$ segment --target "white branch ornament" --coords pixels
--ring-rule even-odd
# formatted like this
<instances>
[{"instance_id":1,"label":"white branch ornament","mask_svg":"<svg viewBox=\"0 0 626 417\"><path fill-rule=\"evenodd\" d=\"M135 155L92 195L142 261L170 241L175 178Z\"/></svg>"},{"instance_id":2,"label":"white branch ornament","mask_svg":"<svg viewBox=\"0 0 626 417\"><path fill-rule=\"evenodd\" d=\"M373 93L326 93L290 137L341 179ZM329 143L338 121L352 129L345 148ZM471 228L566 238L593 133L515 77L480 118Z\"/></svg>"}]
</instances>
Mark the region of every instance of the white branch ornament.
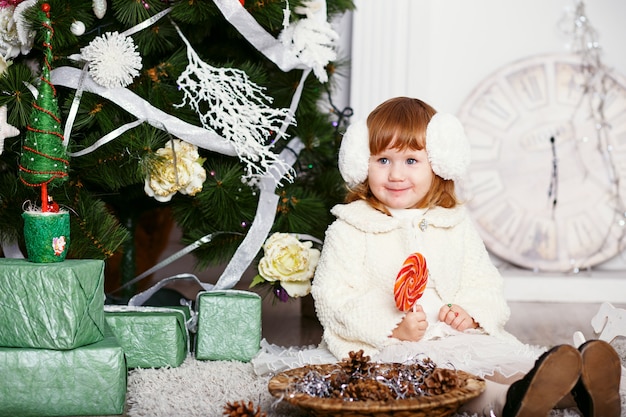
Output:
<instances>
[{"instance_id":1,"label":"white branch ornament","mask_svg":"<svg viewBox=\"0 0 626 417\"><path fill-rule=\"evenodd\" d=\"M267 171L273 164L280 161L265 143L272 132L279 131L284 120L294 120L288 109L275 109L264 104L273 100L263 93L263 88L251 82L245 72L237 69L213 67L201 60L177 26L174 24L181 38L186 44L189 63L186 69L182 72L177 81L180 90L183 94L183 102L175 107L180 107L188 105L196 111L204 128L215 130L231 141L240 159L247 163L243 180L252 181L260 174ZM208 112L202 113L204 107L208 107Z\"/></svg>"}]
</instances>

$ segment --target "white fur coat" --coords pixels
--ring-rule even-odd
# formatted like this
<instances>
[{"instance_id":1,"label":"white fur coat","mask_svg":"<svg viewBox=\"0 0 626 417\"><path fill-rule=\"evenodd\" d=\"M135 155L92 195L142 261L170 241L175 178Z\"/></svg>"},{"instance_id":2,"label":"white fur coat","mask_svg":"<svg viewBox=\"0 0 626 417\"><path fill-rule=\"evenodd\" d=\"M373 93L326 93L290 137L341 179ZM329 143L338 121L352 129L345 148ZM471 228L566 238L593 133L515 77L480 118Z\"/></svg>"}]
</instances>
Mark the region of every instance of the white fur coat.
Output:
<instances>
[{"instance_id":1,"label":"white fur coat","mask_svg":"<svg viewBox=\"0 0 626 417\"><path fill-rule=\"evenodd\" d=\"M331 212L338 218L327 230L321 257L313 282L312 294L314 298L318 317L324 328L323 339L330 351L338 358L346 358L350 351L364 350L366 354L373 356L383 348L399 341L389 336L405 314L396 309L393 290L396 277L407 256L414 252L421 252L425 257L430 274L431 283L442 300L462 306L480 325L483 331L497 338L508 339L513 337L503 329L510 312L504 298L502 277L492 263L486 249L464 207L446 209L438 207L428 210L404 210L401 216L388 216L372 208L362 200L348 204L335 206ZM426 227L419 227L424 219Z\"/></svg>"}]
</instances>

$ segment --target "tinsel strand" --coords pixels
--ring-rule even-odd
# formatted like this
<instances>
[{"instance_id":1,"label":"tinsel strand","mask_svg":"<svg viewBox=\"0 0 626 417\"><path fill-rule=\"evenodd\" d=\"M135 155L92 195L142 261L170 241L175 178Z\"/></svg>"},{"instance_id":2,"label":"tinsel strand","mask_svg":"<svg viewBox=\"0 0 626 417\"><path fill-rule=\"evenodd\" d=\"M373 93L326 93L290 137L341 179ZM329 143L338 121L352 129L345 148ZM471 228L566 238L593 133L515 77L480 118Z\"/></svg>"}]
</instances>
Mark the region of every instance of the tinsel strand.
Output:
<instances>
[{"instance_id":1,"label":"tinsel strand","mask_svg":"<svg viewBox=\"0 0 626 417\"><path fill-rule=\"evenodd\" d=\"M581 57L580 70L583 79L581 100L579 106L587 99L590 116L596 131L598 151L606 161L605 165L612 190L615 210L615 221L624 217L626 209L624 205L617 165L613 154L609 136L610 125L607 120L604 109L611 82L609 71L603 63L601 57L601 51L597 33L586 14L584 1L580 0L576 5L573 15L573 22L565 20L564 32L572 37L572 51ZM594 254L587 255L590 257L603 251L608 244L609 239L616 239L612 236L613 228L609 227L601 244ZM622 241L626 231L623 231L618 240ZM579 268L575 268L573 272L579 272Z\"/></svg>"}]
</instances>

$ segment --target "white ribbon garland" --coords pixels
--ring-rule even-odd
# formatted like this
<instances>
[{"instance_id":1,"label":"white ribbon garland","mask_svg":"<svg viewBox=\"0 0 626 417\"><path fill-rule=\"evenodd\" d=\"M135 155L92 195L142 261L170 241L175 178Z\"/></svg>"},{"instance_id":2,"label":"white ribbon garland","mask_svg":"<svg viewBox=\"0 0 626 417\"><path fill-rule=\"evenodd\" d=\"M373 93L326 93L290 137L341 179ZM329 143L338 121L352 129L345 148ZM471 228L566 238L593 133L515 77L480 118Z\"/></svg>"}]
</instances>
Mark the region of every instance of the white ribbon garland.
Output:
<instances>
[{"instance_id":1,"label":"white ribbon garland","mask_svg":"<svg viewBox=\"0 0 626 417\"><path fill-rule=\"evenodd\" d=\"M142 30L147 28L168 14L173 9L170 7L156 14L142 22L132 27L121 33L121 35L126 36L130 36Z\"/></svg>"},{"instance_id":2,"label":"white ribbon garland","mask_svg":"<svg viewBox=\"0 0 626 417\"><path fill-rule=\"evenodd\" d=\"M288 147L281 152L280 157L286 164L277 166L274 175L268 174L261 179L259 186L261 192L257 209L251 228L225 269L213 289L229 289L236 285L256 256L262 246L270 231L275 219L279 197L275 192L280 180L286 173L285 166L291 166L296 160L304 145L299 138L294 138L289 142Z\"/></svg>"},{"instance_id":3,"label":"white ribbon garland","mask_svg":"<svg viewBox=\"0 0 626 417\"><path fill-rule=\"evenodd\" d=\"M224 16L255 48L278 66L284 73L294 69L304 69L309 68L299 58L294 52L287 48L278 40L266 31L240 3L239 0L214 0L214 2Z\"/></svg>"},{"instance_id":4,"label":"white ribbon garland","mask_svg":"<svg viewBox=\"0 0 626 417\"><path fill-rule=\"evenodd\" d=\"M0 240L0 246L2 249L5 258L16 258L21 259L25 258L17 242L17 241Z\"/></svg>"},{"instance_id":5,"label":"white ribbon garland","mask_svg":"<svg viewBox=\"0 0 626 417\"><path fill-rule=\"evenodd\" d=\"M116 138L120 136L127 131L136 127L144 123L144 120L141 119L134 122L129 123L115 129L104 136L90 146L81 150L76 152L71 152L67 154L71 157L77 157L85 155L94 151L98 148L108 143Z\"/></svg>"},{"instance_id":6,"label":"white ribbon garland","mask_svg":"<svg viewBox=\"0 0 626 417\"><path fill-rule=\"evenodd\" d=\"M85 63L83 66L74 97L69 111L64 130L64 134L62 143L65 148L67 148L69 144L71 132L74 122L76 116L79 109L80 102L84 89L84 81L88 74L88 69L89 63ZM72 59L73 55L68 58Z\"/></svg>"},{"instance_id":7,"label":"white ribbon garland","mask_svg":"<svg viewBox=\"0 0 626 417\"><path fill-rule=\"evenodd\" d=\"M108 89L97 84L88 76L84 81L84 90L98 95L109 100L136 117L157 128L161 129L165 128L172 135L204 149L230 156L237 156L234 148L230 142L214 132L183 121L153 106L144 99L126 88L118 88ZM77 89L82 71L71 67L58 67L51 72L51 82L56 85Z\"/></svg>"}]
</instances>

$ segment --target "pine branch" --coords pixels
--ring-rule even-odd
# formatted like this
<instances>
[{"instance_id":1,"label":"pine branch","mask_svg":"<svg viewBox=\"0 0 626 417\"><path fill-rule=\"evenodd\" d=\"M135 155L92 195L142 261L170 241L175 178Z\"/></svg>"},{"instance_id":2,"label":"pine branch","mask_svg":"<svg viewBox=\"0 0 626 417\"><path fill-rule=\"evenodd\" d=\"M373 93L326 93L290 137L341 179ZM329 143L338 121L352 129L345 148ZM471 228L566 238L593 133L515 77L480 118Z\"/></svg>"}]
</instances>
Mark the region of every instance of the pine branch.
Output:
<instances>
[{"instance_id":1,"label":"pine branch","mask_svg":"<svg viewBox=\"0 0 626 417\"><path fill-rule=\"evenodd\" d=\"M77 183L71 191L75 192L74 200L72 205L74 210L71 220L71 242L69 256L76 258L99 259L106 259L112 256L118 249L122 243L130 238L128 231L120 224L118 220L105 205L103 201L94 198Z\"/></svg>"},{"instance_id":2,"label":"pine branch","mask_svg":"<svg viewBox=\"0 0 626 417\"><path fill-rule=\"evenodd\" d=\"M97 185L100 189L108 191L118 191L124 187L141 184L142 188L147 172L147 161L155 157L152 150L163 146L171 137L165 132L154 128L146 124L144 124L127 132L118 138L88 154L73 159L72 164L74 169L81 172L81 180L92 185ZM82 144L81 148L91 146L101 135L91 135Z\"/></svg>"},{"instance_id":3,"label":"pine branch","mask_svg":"<svg viewBox=\"0 0 626 417\"><path fill-rule=\"evenodd\" d=\"M145 0L139 1L117 0L112 0L112 7L113 13L116 19L128 28L136 25L148 19L152 16L162 11L167 7L166 3L159 0Z\"/></svg>"},{"instance_id":4,"label":"pine branch","mask_svg":"<svg viewBox=\"0 0 626 417\"><path fill-rule=\"evenodd\" d=\"M0 79L0 105L6 105L8 110L8 123L16 127L22 131L28 123L34 97L26 84L36 85L38 82L35 76L27 66L21 63L15 63L9 67Z\"/></svg>"},{"instance_id":5,"label":"pine branch","mask_svg":"<svg viewBox=\"0 0 626 417\"><path fill-rule=\"evenodd\" d=\"M322 200L315 193L292 186L289 186L279 191L280 200L277 208L278 212L273 231L282 232L289 232L307 234L323 239L323 233L329 221L329 213Z\"/></svg>"}]
</instances>

